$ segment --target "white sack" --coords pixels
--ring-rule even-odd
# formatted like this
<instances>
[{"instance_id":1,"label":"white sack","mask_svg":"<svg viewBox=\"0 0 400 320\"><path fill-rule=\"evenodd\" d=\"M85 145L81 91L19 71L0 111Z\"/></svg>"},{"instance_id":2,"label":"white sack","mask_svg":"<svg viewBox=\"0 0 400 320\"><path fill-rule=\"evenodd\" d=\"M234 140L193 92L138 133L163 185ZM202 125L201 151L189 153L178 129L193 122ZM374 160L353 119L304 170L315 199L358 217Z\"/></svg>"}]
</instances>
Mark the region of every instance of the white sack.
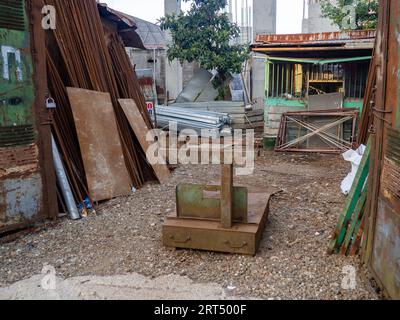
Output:
<instances>
[{"instance_id":1,"label":"white sack","mask_svg":"<svg viewBox=\"0 0 400 320\"><path fill-rule=\"evenodd\" d=\"M341 185L341 189L344 194L348 195L351 189L357 173L361 161L366 149L366 145L362 145L356 150L350 150L346 151L343 155L344 160L351 163L352 167L351 171L348 175L343 181Z\"/></svg>"}]
</instances>

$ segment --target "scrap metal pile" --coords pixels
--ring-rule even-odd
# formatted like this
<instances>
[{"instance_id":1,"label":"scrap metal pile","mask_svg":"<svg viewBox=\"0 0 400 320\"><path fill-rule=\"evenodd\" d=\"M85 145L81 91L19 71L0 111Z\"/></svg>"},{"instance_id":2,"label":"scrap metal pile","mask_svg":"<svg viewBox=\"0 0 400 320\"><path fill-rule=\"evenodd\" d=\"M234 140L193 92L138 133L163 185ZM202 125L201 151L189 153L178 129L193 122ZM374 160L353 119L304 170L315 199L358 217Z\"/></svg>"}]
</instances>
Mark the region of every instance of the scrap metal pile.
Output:
<instances>
[{"instance_id":1,"label":"scrap metal pile","mask_svg":"<svg viewBox=\"0 0 400 320\"><path fill-rule=\"evenodd\" d=\"M223 129L225 125L230 125L232 121L230 116L228 114L224 113L215 112L174 107L158 107L156 110L156 117L158 126L162 128L168 127L171 122L177 123L177 129L179 132L185 129L195 130L198 134L202 134L202 130L206 130L209 132L219 134ZM230 134L232 130L228 130Z\"/></svg>"},{"instance_id":2,"label":"scrap metal pile","mask_svg":"<svg viewBox=\"0 0 400 320\"><path fill-rule=\"evenodd\" d=\"M119 34L120 30L133 32L135 27L133 22L121 17L117 13L93 0L45 0L45 4L55 6L57 13L57 29L47 33L46 45L47 49L48 85L51 97L55 100L57 107L54 112L53 132L60 151L76 203L84 204L87 199L94 201L105 200L131 192L132 187L138 189L147 181L156 179L153 169L147 162L143 148L139 142L118 99L132 99L142 117L136 121L145 123L145 128L152 129L152 124L147 112L145 101L133 68L126 53L124 43ZM126 173L126 185L118 190L109 190L103 197L92 194L99 177L92 177L103 170L102 184L105 189L114 179L114 172ZM103 134L106 140L102 141L106 148L100 146L100 141L96 144L92 141L87 141L88 137L96 138L96 134ZM97 146L105 151L93 159L93 149ZM113 145L117 144L117 152L109 152ZM112 124L116 121L115 132L113 126L103 127L108 123ZM107 120L106 116L111 116L111 120Z\"/></svg>"},{"instance_id":3,"label":"scrap metal pile","mask_svg":"<svg viewBox=\"0 0 400 320\"><path fill-rule=\"evenodd\" d=\"M174 103L170 107L183 109L187 112L207 111L217 113L221 113L229 116L230 120L225 124L233 130L245 130L250 129L254 130L257 134L262 135L264 127L264 109L255 109L249 105L247 105L242 101L209 101L207 102L194 102Z\"/></svg>"}]
</instances>

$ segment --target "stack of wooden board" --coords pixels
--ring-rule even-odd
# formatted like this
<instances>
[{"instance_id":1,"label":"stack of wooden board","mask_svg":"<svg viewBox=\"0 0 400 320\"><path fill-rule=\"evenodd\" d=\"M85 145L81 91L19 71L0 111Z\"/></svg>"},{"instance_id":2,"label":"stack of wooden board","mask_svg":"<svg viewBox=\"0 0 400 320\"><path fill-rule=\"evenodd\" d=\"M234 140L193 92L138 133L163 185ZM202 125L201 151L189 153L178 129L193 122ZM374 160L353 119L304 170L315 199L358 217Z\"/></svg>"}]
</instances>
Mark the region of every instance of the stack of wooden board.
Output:
<instances>
[{"instance_id":1,"label":"stack of wooden board","mask_svg":"<svg viewBox=\"0 0 400 320\"><path fill-rule=\"evenodd\" d=\"M340 216L339 221L329 246L328 253L340 253L344 255L356 255L359 251L363 235L365 220L366 205L368 186L368 178L370 158L371 143L369 142L359 168L344 209Z\"/></svg>"}]
</instances>

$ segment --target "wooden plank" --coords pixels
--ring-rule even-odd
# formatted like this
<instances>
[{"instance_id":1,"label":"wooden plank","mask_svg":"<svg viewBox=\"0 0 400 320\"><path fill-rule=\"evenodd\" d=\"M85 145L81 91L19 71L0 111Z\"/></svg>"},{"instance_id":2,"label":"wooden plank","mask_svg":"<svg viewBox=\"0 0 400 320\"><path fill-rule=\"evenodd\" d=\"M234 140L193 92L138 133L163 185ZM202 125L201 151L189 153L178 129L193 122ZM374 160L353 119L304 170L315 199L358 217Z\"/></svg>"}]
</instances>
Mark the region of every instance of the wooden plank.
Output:
<instances>
[{"instance_id":1,"label":"wooden plank","mask_svg":"<svg viewBox=\"0 0 400 320\"><path fill-rule=\"evenodd\" d=\"M223 228L231 228L233 223L233 164L223 164L221 170L221 223Z\"/></svg>"},{"instance_id":2,"label":"wooden plank","mask_svg":"<svg viewBox=\"0 0 400 320\"><path fill-rule=\"evenodd\" d=\"M118 99L119 102L139 142L145 154L152 143L147 141L146 137L148 133L148 128L134 100L132 99ZM169 180L171 175L169 170L166 164L151 164L156 176L160 183L165 183Z\"/></svg>"},{"instance_id":3,"label":"wooden plank","mask_svg":"<svg viewBox=\"0 0 400 320\"><path fill-rule=\"evenodd\" d=\"M131 183L125 163L113 107L109 93L105 93L75 88L67 88L67 90L72 109L76 127L83 161L90 194L94 201L108 200L118 196L129 195L131 191Z\"/></svg>"},{"instance_id":4,"label":"wooden plank","mask_svg":"<svg viewBox=\"0 0 400 320\"><path fill-rule=\"evenodd\" d=\"M356 234L355 235L353 238L351 243L350 246L349 256L355 256L359 251L361 247L363 237L365 228L365 224L367 217L367 209L368 208L364 209L364 213Z\"/></svg>"},{"instance_id":5,"label":"wooden plank","mask_svg":"<svg viewBox=\"0 0 400 320\"><path fill-rule=\"evenodd\" d=\"M352 216L351 222L346 232L346 236L345 237L344 242L341 248L341 253L346 256L348 252L350 247L350 244L353 238L354 234L357 234L358 230L358 228L360 225L360 221L362 218L364 211L366 199L367 195L368 185L365 185L361 197L360 197L354 212Z\"/></svg>"},{"instance_id":6,"label":"wooden plank","mask_svg":"<svg viewBox=\"0 0 400 320\"><path fill-rule=\"evenodd\" d=\"M348 224L356 207L369 172L370 155L371 145L371 141L369 141L364 155L359 168L356 176L351 190L348 196L345 207L340 216L339 221L331 241L330 242L328 250L328 253L334 253L339 249L343 242L346 232Z\"/></svg>"}]
</instances>

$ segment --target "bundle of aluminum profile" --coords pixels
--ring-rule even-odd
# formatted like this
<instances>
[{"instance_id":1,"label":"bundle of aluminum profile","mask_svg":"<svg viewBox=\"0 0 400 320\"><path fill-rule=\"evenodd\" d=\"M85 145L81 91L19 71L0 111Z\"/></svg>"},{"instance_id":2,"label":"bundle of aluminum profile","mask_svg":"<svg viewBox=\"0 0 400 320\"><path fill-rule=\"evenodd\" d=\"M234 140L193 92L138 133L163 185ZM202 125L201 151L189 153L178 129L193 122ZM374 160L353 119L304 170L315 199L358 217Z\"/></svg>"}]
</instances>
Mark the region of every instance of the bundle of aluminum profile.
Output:
<instances>
[{"instance_id":1,"label":"bundle of aluminum profile","mask_svg":"<svg viewBox=\"0 0 400 320\"><path fill-rule=\"evenodd\" d=\"M174 107L157 107L156 110L157 124L159 128L167 128L171 122L176 123L178 132L188 129L194 130L196 133L200 134L206 129L208 133L214 133L219 134L224 127L232 123L231 117L228 114L224 113L213 112Z\"/></svg>"}]
</instances>

